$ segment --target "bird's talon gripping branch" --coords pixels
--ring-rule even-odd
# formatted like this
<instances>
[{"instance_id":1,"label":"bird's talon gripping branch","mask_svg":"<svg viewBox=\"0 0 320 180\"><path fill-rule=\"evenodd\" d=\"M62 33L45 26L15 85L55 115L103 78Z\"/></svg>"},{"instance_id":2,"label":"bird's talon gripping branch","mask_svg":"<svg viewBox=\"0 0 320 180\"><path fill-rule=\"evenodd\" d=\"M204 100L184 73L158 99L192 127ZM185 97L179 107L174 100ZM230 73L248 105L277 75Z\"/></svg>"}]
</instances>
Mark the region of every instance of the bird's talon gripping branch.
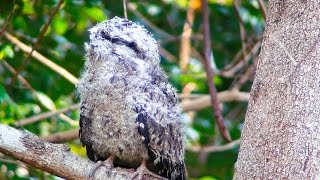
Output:
<instances>
[{"instance_id":1,"label":"bird's talon gripping branch","mask_svg":"<svg viewBox=\"0 0 320 180\"><path fill-rule=\"evenodd\" d=\"M112 169L114 167L113 162L115 158L114 154L113 156L112 154L107 160L103 161L97 161L94 167L90 170L89 177L88 179L90 180L92 179L94 175L97 170L98 169L102 166L104 166L108 168L108 169Z\"/></svg>"},{"instance_id":2,"label":"bird's talon gripping branch","mask_svg":"<svg viewBox=\"0 0 320 180\"><path fill-rule=\"evenodd\" d=\"M162 177L148 170L146 166L146 161L143 161L141 165L137 168L133 176L132 180L143 180L143 176L145 175L149 175L155 178L163 180L167 180L167 178ZM146 177L145 179L147 179Z\"/></svg>"}]
</instances>

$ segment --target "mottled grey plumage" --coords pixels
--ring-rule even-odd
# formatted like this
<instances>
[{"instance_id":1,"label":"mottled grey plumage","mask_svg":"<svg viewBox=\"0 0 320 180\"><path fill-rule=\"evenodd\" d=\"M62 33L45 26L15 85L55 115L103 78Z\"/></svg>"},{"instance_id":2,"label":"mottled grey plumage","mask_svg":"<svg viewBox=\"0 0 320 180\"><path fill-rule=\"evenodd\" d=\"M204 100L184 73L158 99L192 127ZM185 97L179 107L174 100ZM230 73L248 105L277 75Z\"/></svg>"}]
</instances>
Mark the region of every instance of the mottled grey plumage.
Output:
<instances>
[{"instance_id":1,"label":"mottled grey plumage","mask_svg":"<svg viewBox=\"0 0 320 180\"><path fill-rule=\"evenodd\" d=\"M86 55L85 70L78 85L81 101L80 128L80 140L86 147L88 156L92 161L105 160L111 155L116 155L115 164L124 167L138 167L143 160L147 160L147 169L170 179L185 179L184 152L183 136L177 97L175 89L169 84L165 75L159 64L158 44L144 28L130 21L116 17L110 20L99 23L90 30L90 42L85 45Z\"/></svg>"}]
</instances>

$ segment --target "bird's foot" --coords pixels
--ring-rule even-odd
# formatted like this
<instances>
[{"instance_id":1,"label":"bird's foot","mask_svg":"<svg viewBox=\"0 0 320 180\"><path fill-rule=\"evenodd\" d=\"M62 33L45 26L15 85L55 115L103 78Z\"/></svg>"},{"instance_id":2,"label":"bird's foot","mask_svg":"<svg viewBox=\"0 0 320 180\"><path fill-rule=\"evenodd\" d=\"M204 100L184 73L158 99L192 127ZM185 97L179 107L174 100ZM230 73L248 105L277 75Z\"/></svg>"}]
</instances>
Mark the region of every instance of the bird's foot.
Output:
<instances>
[{"instance_id":1,"label":"bird's foot","mask_svg":"<svg viewBox=\"0 0 320 180\"><path fill-rule=\"evenodd\" d=\"M97 170L98 169L102 166L104 166L108 168L108 169L112 169L114 167L113 163L115 156L113 155L111 155L107 160L103 161L97 161L95 165L90 171L88 180L91 180L92 179L94 175Z\"/></svg>"},{"instance_id":2,"label":"bird's foot","mask_svg":"<svg viewBox=\"0 0 320 180\"><path fill-rule=\"evenodd\" d=\"M147 175L153 177L153 179L167 180L167 179L156 174L147 169L146 164L146 163L144 160L141 165L138 167L134 173L132 180L137 180L150 179L148 178L143 178L144 175Z\"/></svg>"}]
</instances>

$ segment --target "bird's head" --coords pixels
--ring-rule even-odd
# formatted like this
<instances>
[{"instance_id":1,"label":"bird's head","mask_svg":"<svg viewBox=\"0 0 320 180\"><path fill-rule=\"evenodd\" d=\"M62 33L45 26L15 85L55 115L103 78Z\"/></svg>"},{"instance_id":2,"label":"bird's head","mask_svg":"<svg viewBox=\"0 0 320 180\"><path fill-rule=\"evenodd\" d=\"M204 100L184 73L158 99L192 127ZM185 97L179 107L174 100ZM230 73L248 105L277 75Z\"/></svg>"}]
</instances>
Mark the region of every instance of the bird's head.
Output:
<instances>
[{"instance_id":1,"label":"bird's head","mask_svg":"<svg viewBox=\"0 0 320 180\"><path fill-rule=\"evenodd\" d=\"M157 43L147 30L143 27L126 19L124 19L117 17L99 23L89 30L90 34L90 42L86 46L87 52L93 52L99 55L108 54L105 52L111 52L117 55L126 57L130 56L134 56L145 61L150 64L157 65L159 64L158 45Z\"/></svg>"}]
</instances>

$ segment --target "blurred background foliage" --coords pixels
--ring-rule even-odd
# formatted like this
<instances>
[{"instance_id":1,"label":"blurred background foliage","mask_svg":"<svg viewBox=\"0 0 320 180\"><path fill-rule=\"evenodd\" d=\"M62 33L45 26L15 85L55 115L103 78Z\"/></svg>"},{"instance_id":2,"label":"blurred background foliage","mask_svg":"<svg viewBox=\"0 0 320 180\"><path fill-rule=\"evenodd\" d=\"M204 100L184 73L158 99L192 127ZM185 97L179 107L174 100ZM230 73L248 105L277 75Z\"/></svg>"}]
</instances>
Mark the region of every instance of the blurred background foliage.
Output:
<instances>
[{"instance_id":1,"label":"blurred background foliage","mask_svg":"<svg viewBox=\"0 0 320 180\"><path fill-rule=\"evenodd\" d=\"M4 34L9 33L23 43L32 48L76 77L80 76L83 68L84 58L83 43L89 39L87 30L98 22L117 16L124 17L124 10L122 1L116 0L68 0L64 1L54 0L0 0L0 123L27 130L41 137L78 128L79 113L78 109L68 111L61 115L50 116L39 121L20 126L18 122L26 118L58 109L67 108L79 101L74 84L24 51ZM189 101L188 96L200 97L204 94L208 94L208 89L202 55L203 45L201 0L130 0L127 4L128 19L145 26L159 43L161 47L161 64L168 75L170 81L180 92L187 96L180 101ZM245 0L240 3L236 12L235 2L231 0L209 0L211 38L212 42L212 59L215 75L213 80L219 92L232 89L250 68L255 66L258 52L249 51L261 40L264 27L264 19L257 0ZM221 136L216 126L211 107L206 107L200 110L184 112L182 118L186 126L187 144L186 163L190 179L212 180L217 179L232 179L234 166L237 156L238 148L237 143L220 151L195 151L191 147L225 147L229 145ZM54 176L31 167L4 155L0 153L0 179L59 179ZM239 139L248 102L235 100L221 104L226 125L233 140ZM186 64L181 63L182 40L188 9L193 17L189 24L192 28L189 44L190 49ZM74 152L86 158L85 151L78 139L66 142ZM254 72L249 76L236 90L249 93ZM236 71L228 75L226 72L238 64L242 65ZM243 27L245 39L241 42L240 23ZM245 55L250 56L245 60Z\"/></svg>"}]
</instances>

